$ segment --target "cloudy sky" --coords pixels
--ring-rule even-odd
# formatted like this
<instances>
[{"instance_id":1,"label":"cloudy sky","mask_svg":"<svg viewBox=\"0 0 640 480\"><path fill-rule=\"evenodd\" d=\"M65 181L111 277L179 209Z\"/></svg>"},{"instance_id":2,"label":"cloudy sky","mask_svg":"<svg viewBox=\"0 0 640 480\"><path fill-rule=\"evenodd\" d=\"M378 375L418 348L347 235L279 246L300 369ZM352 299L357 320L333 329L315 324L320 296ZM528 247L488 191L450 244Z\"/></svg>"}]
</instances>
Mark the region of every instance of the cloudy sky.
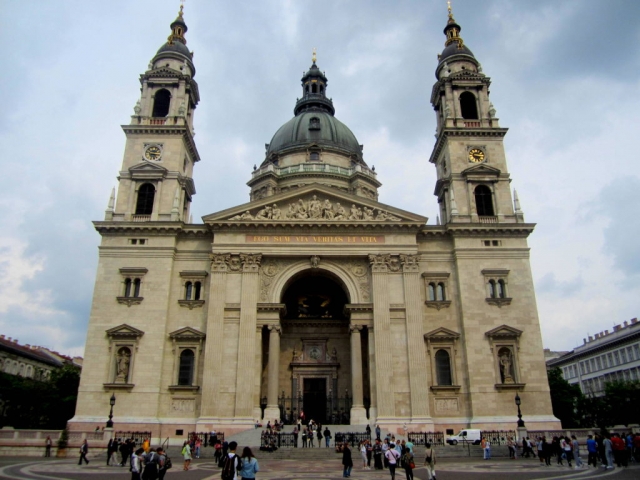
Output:
<instances>
[{"instance_id":1,"label":"cloudy sky","mask_svg":"<svg viewBox=\"0 0 640 480\"><path fill-rule=\"evenodd\" d=\"M638 165L640 161L640 2L612 0L454 0L453 9L464 39L492 80L491 98L503 126L511 128L505 142L510 172L527 220L539 224L530 239L533 272L545 347L557 350L574 348L587 336L640 314L640 180ZM0 333L71 354L82 354L94 282L100 238L90 221L101 220L122 161L125 138L120 126L128 122L139 94L138 77L169 34L169 24L178 12L179 0L0 0L1 88L5 113L0 118ZM434 142L435 116L429 101L437 58L445 42L446 0L394 1L188 0L185 7L188 45L193 51L202 100L196 111L196 140L202 159L195 171L194 219L248 201L247 181L253 166L263 161L264 147L278 127L291 118L302 72L309 67L312 47L318 48L318 65L326 72L337 115L364 145L365 161L374 166L382 183L380 201L430 217L434 224L437 210L434 167L427 162Z\"/></svg>"}]
</instances>

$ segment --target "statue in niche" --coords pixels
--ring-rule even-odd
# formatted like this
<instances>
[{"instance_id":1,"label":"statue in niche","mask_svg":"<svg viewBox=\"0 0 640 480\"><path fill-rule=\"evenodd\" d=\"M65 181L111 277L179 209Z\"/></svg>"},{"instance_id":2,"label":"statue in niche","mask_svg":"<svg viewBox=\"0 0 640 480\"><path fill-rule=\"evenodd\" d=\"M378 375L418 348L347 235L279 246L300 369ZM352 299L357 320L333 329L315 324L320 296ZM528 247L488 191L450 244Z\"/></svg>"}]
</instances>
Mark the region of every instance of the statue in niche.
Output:
<instances>
[{"instance_id":1,"label":"statue in niche","mask_svg":"<svg viewBox=\"0 0 640 480\"><path fill-rule=\"evenodd\" d=\"M116 383L127 383L129 374L130 363L131 357L131 353L129 349L125 347L123 347L118 350L118 353L116 359Z\"/></svg>"},{"instance_id":2,"label":"statue in niche","mask_svg":"<svg viewBox=\"0 0 640 480\"><path fill-rule=\"evenodd\" d=\"M514 384L513 363L510 350L506 348L500 349L499 357L499 361L501 377L502 384Z\"/></svg>"}]
</instances>

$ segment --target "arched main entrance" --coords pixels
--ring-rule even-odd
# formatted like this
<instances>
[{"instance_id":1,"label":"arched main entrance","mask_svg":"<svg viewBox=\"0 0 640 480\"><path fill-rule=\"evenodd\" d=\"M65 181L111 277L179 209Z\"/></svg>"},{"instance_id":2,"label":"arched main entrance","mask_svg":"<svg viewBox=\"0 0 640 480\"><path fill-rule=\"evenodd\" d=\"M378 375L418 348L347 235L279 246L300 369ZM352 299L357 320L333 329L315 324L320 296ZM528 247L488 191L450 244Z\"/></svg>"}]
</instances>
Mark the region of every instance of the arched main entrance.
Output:
<instances>
[{"instance_id":1,"label":"arched main entrance","mask_svg":"<svg viewBox=\"0 0 640 480\"><path fill-rule=\"evenodd\" d=\"M287 373L285 378L280 377L281 393L278 400L282 420L292 423L304 412L305 419L323 423L349 423L352 400L351 381L352 361L348 317L344 307L349 303L348 294L341 281L329 272L318 269L310 269L299 273L290 279L283 290L281 302L286 305L286 312L281 320L282 329L281 344L281 371Z\"/></svg>"}]
</instances>

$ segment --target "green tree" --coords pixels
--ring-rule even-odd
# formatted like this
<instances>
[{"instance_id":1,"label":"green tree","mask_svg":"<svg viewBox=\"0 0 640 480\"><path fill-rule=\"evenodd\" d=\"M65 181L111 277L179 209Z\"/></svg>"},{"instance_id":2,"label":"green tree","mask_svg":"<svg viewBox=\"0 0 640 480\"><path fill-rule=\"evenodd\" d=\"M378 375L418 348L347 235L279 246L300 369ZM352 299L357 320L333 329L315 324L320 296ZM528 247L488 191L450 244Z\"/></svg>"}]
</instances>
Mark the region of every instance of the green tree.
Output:
<instances>
[{"instance_id":1,"label":"green tree","mask_svg":"<svg viewBox=\"0 0 640 480\"><path fill-rule=\"evenodd\" d=\"M610 425L627 425L640 423L640 410L637 405L640 405L640 381L613 381L605 384L605 395L604 399L610 410Z\"/></svg>"},{"instance_id":2,"label":"green tree","mask_svg":"<svg viewBox=\"0 0 640 480\"><path fill-rule=\"evenodd\" d=\"M571 385L563 378L561 370L558 367L548 371L548 378L552 403L553 413L561 422L564 429L580 427L580 419L578 413L578 404L583 401L583 395L578 385Z\"/></svg>"}]
</instances>

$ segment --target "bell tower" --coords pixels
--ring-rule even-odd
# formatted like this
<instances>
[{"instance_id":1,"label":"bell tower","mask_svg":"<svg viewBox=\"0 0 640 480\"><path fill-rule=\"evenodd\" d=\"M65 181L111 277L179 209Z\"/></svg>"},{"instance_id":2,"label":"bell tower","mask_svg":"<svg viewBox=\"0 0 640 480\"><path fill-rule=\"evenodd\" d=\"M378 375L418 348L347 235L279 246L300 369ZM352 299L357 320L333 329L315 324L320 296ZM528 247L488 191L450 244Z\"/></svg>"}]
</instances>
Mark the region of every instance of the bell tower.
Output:
<instances>
[{"instance_id":1,"label":"bell tower","mask_svg":"<svg viewBox=\"0 0 640 480\"><path fill-rule=\"evenodd\" d=\"M183 5L177 17L171 24L171 34L150 62L147 71L140 75L141 92L129 124L122 127L127 137L122 167L118 177L119 184L117 198L113 192L105 216L106 221L127 222L172 221L189 222L191 199L196 192L192 177L195 163L200 159L194 140L193 116L199 100L198 85L194 79L196 71L193 62L193 54L186 46L185 34L188 29L183 17Z\"/></svg>"},{"instance_id":2,"label":"bell tower","mask_svg":"<svg viewBox=\"0 0 640 480\"><path fill-rule=\"evenodd\" d=\"M460 36L461 28L455 19L449 2L447 23L444 30L446 38L444 51L438 56L437 80L433 87L431 101L437 116L436 142L429 161L437 167L437 181L434 193L438 198L442 223L524 223L515 192L512 200L509 177L503 142L508 129L500 127L496 112L489 96L490 78L483 73L481 65Z\"/></svg>"}]
</instances>

